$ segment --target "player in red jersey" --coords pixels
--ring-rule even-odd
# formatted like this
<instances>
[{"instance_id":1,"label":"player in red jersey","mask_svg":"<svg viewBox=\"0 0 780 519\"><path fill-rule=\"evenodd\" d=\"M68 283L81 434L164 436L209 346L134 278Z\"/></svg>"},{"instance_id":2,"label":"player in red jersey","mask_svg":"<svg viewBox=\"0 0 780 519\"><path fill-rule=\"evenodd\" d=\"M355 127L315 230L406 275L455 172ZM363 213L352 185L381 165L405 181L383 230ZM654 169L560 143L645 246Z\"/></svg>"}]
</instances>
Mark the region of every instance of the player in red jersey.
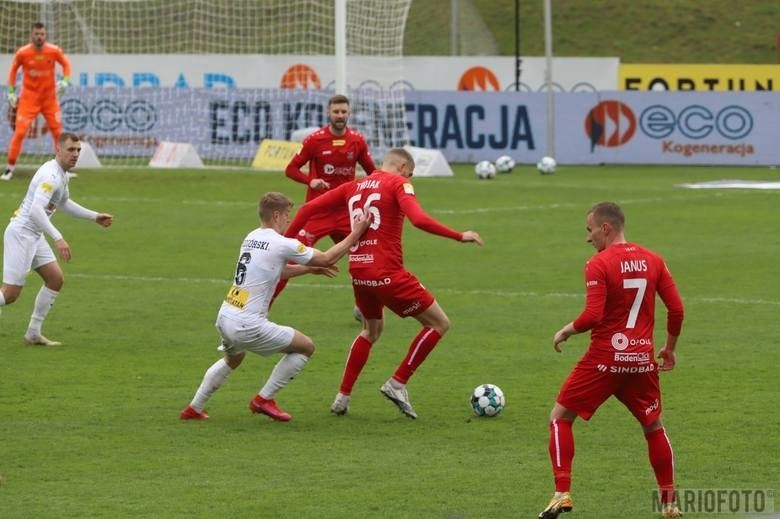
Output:
<instances>
[{"instance_id":1,"label":"player in red jersey","mask_svg":"<svg viewBox=\"0 0 780 519\"><path fill-rule=\"evenodd\" d=\"M379 390L410 418L418 417L408 399L406 383L449 328L449 319L433 296L403 264L402 235L404 218L408 217L413 225L427 232L462 242L472 242L483 245L481 237L474 231L458 232L444 225L425 213L416 199L410 179L414 169L414 159L405 149L395 148L385 154L381 170L376 170L371 176L345 184L302 206L288 229L296 233L310 218L341 211L353 220L367 214L374 216L372 223L349 254L349 266L356 302L363 317L363 329L351 345L339 392L330 410L335 414L342 415L347 412L352 389L369 355L372 346L380 337L384 324L384 306L401 317L413 317L421 323L423 328L412 342L405 357L392 376Z\"/></svg>"},{"instance_id":2,"label":"player in red jersey","mask_svg":"<svg viewBox=\"0 0 780 519\"><path fill-rule=\"evenodd\" d=\"M542 519L550 519L572 509L572 501L569 493L574 446L572 425L578 415L587 421L602 403L613 395L625 405L642 426L647 442L650 461L660 490L664 518L681 517L680 511L674 501L674 469L672 448L661 421L661 398L658 371L671 371L676 363L675 348L682 324L684 311L682 302L674 282L662 258L651 250L627 241L624 236L624 213L615 203L603 202L592 207L587 215L587 240L599 251L585 265L586 304L583 312L572 322L567 324L554 335L553 344L556 351L561 352L560 345L571 336L591 330L591 339L588 349L563 384L551 413L549 453L552 461L556 491L547 508L538 515ZM659 366L654 360L653 332L656 294L660 296L667 309L666 343L657 356L663 363Z\"/></svg>"},{"instance_id":3,"label":"player in red jersey","mask_svg":"<svg viewBox=\"0 0 780 519\"><path fill-rule=\"evenodd\" d=\"M304 139L302 147L286 167L285 173L287 177L297 182L307 185L306 202L310 201L327 192L355 178L356 166L358 162L367 174L371 174L376 168L365 140L361 134L347 126L350 113L349 99L343 95L335 95L329 99L327 113L329 124L311 134ZM284 236L296 238L307 246L312 247L324 236L330 236L334 243L337 243L350 233L350 222L346 212L340 210L330 214L318 215L310 220L297 232L297 236L288 231ZM274 300L284 288L289 280L280 280L273 296ZM309 167L308 175L300 170L308 163Z\"/></svg>"},{"instance_id":4,"label":"player in red jersey","mask_svg":"<svg viewBox=\"0 0 780 519\"><path fill-rule=\"evenodd\" d=\"M13 176L17 159L21 152L24 139L31 125L39 113L43 114L56 147L57 139L62 132L60 107L56 95L63 93L68 85L71 72L70 62L60 48L46 41L47 33L43 23L38 22L32 25L31 42L16 51L9 71L7 99L11 110L17 110L14 122L14 133L9 144L7 167L0 180L10 180ZM15 88L17 73L22 68L22 95L17 99ZM55 66L58 62L62 68L63 80L56 81Z\"/></svg>"}]
</instances>

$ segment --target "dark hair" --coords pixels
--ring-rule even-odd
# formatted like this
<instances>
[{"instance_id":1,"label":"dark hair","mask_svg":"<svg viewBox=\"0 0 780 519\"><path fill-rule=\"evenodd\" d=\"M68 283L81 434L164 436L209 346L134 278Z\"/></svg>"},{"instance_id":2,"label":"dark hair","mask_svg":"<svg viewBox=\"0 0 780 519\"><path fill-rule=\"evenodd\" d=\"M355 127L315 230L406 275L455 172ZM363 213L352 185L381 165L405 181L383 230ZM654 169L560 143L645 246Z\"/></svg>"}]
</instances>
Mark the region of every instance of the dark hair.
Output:
<instances>
[{"instance_id":1,"label":"dark hair","mask_svg":"<svg viewBox=\"0 0 780 519\"><path fill-rule=\"evenodd\" d=\"M345 104L349 105L350 103L348 97L344 95L340 94L331 97L328 102L328 107L329 107L334 104Z\"/></svg>"},{"instance_id":2,"label":"dark hair","mask_svg":"<svg viewBox=\"0 0 780 519\"><path fill-rule=\"evenodd\" d=\"M625 217L621 208L615 202L605 202L596 203L589 211L588 214L593 214L595 220L598 225L606 221L610 223L615 230L623 230L625 223Z\"/></svg>"},{"instance_id":3,"label":"dark hair","mask_svg":"<svg viewBox=\"0 0 780 519\"><path fill-rule=\"evenodd\" d=\"M279 192L266 192L260 200L258 206L258 213L259 217L262 222L268 222L272 217L274 211L282 211L290 209L293 205L293 202L283 194Z\"/></svg>"},{"instance_id":4,"label":"dark hair","mask_svg":"<svg viewBox=\"0 0 780 519\"><path fill-rule=\"evenodd\" d=\"M36 22L32 24L32 29L44 29L46 28L44 23L40 22Z\"/></svg>"}]
</instances>

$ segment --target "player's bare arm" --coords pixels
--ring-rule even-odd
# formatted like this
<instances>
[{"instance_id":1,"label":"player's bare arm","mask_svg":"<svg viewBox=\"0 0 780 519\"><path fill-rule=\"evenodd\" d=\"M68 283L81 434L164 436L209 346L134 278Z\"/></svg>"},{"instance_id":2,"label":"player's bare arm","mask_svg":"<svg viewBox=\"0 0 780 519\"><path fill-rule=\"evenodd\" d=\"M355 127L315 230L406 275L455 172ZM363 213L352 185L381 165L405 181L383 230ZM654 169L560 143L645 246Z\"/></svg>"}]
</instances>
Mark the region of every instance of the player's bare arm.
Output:
<instances>
[{"instance_id":1,"label":"player's bare arm","mask_svg":"<svg viewBox=\"0 0 780 519\"><path fill-rule=\"evenodd\" d=\"M562 352L560 345L561 343L566 341L569 337L578 333L574 327L572 322L567 324L557 332L555 334L553 340L553 346L556 352Z\"/></svg>"},{"instance_id":2,"label":"player's bare arm","mask_svg":"<svg viewBox=\"0 0 780 519\"><path fill-rule=\"evenodd\" d=\"M310 187L315 190L322 191L330 189L330 184L324 180L319 178L313 178L309 183Z\"/></svg>"},{"instance_id":3,"label":"player's bare arm","mask_svg":"<svg viewBox=\"0 0 780 519\"><path fill-rule=\"evenodd\" d=\"M95 220L97 224L103 227L108 227L112 225L113 221L113 215L105 213L99 213Z\"/></svg>"},{"instance_id":4,"label":"player's bare arm","mask_svg":"<svg viewBox=\"0 0 780 519\"><path fill-rule=\"evenodd\" d=\"M677 338L679 337L672 335L667 335L667 339L664 347L659 352L657 357L662 361L659 364L659 371L671 371L676 366L676 353L675 353Z\"/></svg>"},{"instance_id":5,"label":"player's bare arm","mask_svg":"<svg viewBox=\"0 0 780 519\"><path fill-rule=\"evenodd\" d=\"M66 262L69 262L71 258L71 250L69 244L63 239L65 238L61 238L57 240L56 239L55 244L59 255L62 260Z\"/></svg>"},{"instance_id":6,"label":"player's bare arm","mask_svg":"<svg viewBox=\"0 0 780 519\"><path fill-rule=\"evenodd\" d=\"M349 249L369 227L373 220L372 214L362 216L353 222L353 228L349 235L343 240L332 246L331 248L324 252L316 250L308 265L326 267L333 264L346 254Z\"/></svg>"},{"instance_id":7,"label":"player's bare arm","mask_svg":"<svg viewBox=\"0 0 780 519\"><path fill-rule=\"evenodd\" d=\"M462 237L460 241L465 243L466 242L470 242L475 243L480 246L485 245L483 240L478 233L468 230L470 231L464 231Z\"/></svg>"},{"instance_id":8,"label":"player's bare arm","mask_svg":"<svg viewBox=\"0 0 780 519\"><path fill-rule=\"evenodd\" d=\"M332 265L321 267L308 265L286 264L281 275L281 279L288 279L308 274L318 275L322 275L333 279L338 274L339 270L337 265Z\"/></svg>"}]
</instances>

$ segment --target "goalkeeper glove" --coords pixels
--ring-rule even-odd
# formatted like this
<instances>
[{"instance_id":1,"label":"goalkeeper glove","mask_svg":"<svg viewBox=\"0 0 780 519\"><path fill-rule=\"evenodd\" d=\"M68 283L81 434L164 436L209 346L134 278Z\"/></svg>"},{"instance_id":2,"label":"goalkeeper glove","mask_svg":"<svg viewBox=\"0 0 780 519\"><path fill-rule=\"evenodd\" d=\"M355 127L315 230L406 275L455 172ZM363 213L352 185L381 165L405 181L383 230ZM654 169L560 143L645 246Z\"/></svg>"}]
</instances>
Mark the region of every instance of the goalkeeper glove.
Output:
<instances>
[{"instance_id":1,"label":"goalkeeper glove","mask_svg":"<svg viewBox=\"0 0 780 519\"><path fill-rule=\"evenodd\" d=\"M56 92L58 96L63 94L66 90L69 85L69 78L67 77L62 77L64 78L56 82Z\"/></svg>"},{"instance_id":2,"label":"goalkeeper glove","mask_svg":"<svg viewBox=\"0 0 780 519\"><path fill-rule=\"evenodd\" d=\"M15 94L15 89L12 85L8 87L7 99L8 103L11 108L16 108L17 102L17 98Z\"/></svg>"}]
</instances>

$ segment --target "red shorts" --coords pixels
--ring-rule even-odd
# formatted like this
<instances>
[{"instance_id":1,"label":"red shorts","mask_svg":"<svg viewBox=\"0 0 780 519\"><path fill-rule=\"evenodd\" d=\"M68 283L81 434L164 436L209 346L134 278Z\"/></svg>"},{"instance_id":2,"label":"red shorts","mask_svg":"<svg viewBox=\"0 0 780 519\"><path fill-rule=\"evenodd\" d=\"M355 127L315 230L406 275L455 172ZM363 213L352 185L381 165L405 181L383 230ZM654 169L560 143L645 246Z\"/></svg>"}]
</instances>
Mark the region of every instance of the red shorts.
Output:
<instances>
[{"instance_id":1,"label":"red shorts","mask_svg":"<svg viewBox=\"0 0 780 519\"><path fill-rule=\"evenodd\" d=\"M402 318L416 315L424 311L434 303L435 298L419 281L413 274L405 270L392 276L380 277L368 277L357 273L352 275L353 288L356 304L364 318L371 319L383 319L383 308L386 307Z\"/></svg>"},{"instance_id":2,"label":"red shorts","mask_svg":"<svg viewBox=\"0 0 780 519\"><path fill-rule=\"evenodd\" d=\"M606 363L599 364L580 361L566 379L556 400L559 404L572 411L585 420L589 420L601 404L613 395L622 402L643 426L648 425L660 417L661 411L661 398L657 364L653 363L640 366L634 365L613 365Z\"/></svg>"},{"instance_id":3,"label":"red shorts","mask_svg":"<svg viewBox=\"0 0 780 519\"><path fill-rule=\"evenodd\" d=\"M330 236L334 243L337 243L345 238L351 232L350 223L346 211L341 211L345 215L338 215L332 214L320 215L309 219L295 237L302 243L311 247L325 236Z\"/></svg>"}]
</instances>

